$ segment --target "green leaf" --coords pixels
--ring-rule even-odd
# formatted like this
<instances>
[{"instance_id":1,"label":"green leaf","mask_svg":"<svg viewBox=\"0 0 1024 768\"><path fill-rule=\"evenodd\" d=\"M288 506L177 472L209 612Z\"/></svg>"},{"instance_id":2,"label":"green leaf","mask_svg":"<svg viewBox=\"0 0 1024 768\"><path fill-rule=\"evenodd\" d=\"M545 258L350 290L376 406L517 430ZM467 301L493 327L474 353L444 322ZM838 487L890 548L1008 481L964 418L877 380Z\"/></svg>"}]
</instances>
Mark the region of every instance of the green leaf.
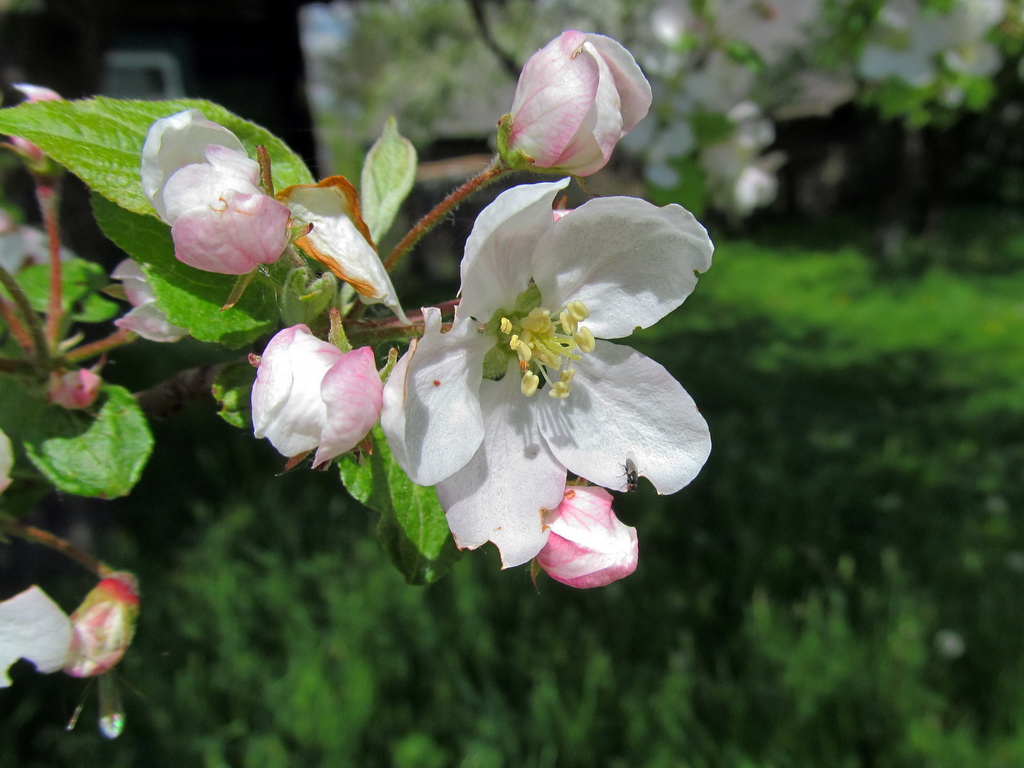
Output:
<instances>
[{"instance_id":1,"label":"green leaf","mask_svg":"<svg viewBox=\"0 0 1024 768\"><path fill-rule=\"evenodd\" d=\"M251 412L251 393L257 369L246 362L225 365L217 373L214 379L212 390L213 396L220 405L219 417L231 425L251 432L253 428Z\"/></svg>"},{"instance_id":2,"label":"green leaf","mask_svg":"<svg viewBox=\"0 0 1024 768\"><path fill-rule=\"evenodd\" d=\"M340 462L341 477L346 487L355 498L381 514L377 534L388 556L410 584L420 585L435 582L447 573L458 556L458 551L450 534L444 513L437 499L434 488L415 485L394 460L381 429L378 425L372 432L373 452L358 461L348 454Z\"/></svg>"},{"instance_id":3,"label":"green leaf","mask_svg":"<svg viewBox=\"0 0 1024 768\"><path fill-rule=\"evenodd\" d=\"M368 151L361 175L361 214L369 229L374 242L378 243L390 228L401 205L411 190L415 179L417 164L417 153L411 142L398 133L396 120L393 116L388 118L381 136Z\"/></svg>"},{"instance_id":4,"label":"green leaf","mask_svg":"<svg viewBox=\"0 0 1024 768\"><path fill-rule=\"evenodd\" d=\"M188 329L191 335L199 340L219 343L229 347L239 347L273 330L279 318L273 281L260 274L233 308L220 311L231 292L236 277L198 270L179 262L174 256L174 248L169 227L160 220L128 211L99 196L93 194L93 212L104 234L139 264L153 289L158 304L173 324Z\"/></svg>"},{"instance_id":5,"label":"green leaf","mask_svg":"<svg viewBox=\"0 0 1024 768\"><path fill-rule=\"evenodd\" d=\"M209 119L233 131L254 159L256 145L264 145L271 156L275 187L313 183L312 175L301 159L280 140L261 127L244 120L216 104L202 100L138 101L98 97L84 100L37 102L0 110L0 132L18 136L29 140L103 196L136 213L156 216L142 190L139 173L141 150L150 127L155 120L192 108L199 109Z\"/></svg>"},{"instance_id":6,"label":"green leaf","mask_svg":"<svg viewBox=\"0 0 1024 768\"><path fill-rule=\"evenodd\" d=\"M122 387L107 384L102 388L99 412L95 414L47 406L41 414L45 420L35 430L41 436L25 438L25 450L32 464L61 491L78 495L105 498L113 498L126 495L138 480L153 447L153 439L146 420L131 393Z\"/></svg>"},{"instance_id":7,"label":"green leaf","mask_svg":"<svg viewBox=\"0 0 1024 768\"><path fill-rule=\"evenodd\" d=\"M100 265L77 258L62 261L62 302L64 310L74 321L91 323L105 321L118 314L119 305L98 294L110 283L106 272ZM48 263L25 267L17 275L18 281L28 297L33 308L42 314L48 311L50 270Z\"/></svg>"}]
</instances>

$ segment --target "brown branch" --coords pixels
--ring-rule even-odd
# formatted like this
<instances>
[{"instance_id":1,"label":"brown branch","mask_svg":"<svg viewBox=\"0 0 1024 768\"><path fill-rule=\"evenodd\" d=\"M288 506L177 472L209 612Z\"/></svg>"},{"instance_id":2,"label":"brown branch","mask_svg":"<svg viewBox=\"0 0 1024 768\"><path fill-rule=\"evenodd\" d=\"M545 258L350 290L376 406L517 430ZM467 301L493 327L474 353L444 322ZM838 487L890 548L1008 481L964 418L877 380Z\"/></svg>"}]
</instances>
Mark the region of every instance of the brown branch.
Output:
<instances>
[{"instance_id":1,"label":"brown branch","mask_svg":"<svg viewBox=\"0 0 1024 768\"><path fill-rule=\"evenodd\" d=\"M190 403L211 396L214 379L224 364L211 364L180 371L164 381L147 389L133 394L143 413L150 419L163 419L175 413Z\"/></svg>"}]
</instances>

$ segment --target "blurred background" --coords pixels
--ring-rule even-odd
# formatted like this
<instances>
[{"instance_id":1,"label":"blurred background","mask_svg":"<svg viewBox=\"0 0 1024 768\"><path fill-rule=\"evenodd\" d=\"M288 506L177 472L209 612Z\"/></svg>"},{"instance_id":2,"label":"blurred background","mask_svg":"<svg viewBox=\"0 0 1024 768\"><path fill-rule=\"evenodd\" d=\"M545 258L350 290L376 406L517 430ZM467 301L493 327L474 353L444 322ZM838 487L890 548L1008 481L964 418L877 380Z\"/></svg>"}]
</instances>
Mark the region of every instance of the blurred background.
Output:
<instances>
[{"instance_id":1,"label":"blurred background","mask_svg":"<svg viewBox=\"0 0 1024 768\"><path fill-rule=\"evenodd\" d=\"M447 578L426 588L406 586L374 538L375 515L348 500L334 472L281 474L283 462L270 446L220 421L210 400L153 423L157 448L135 493L112 503L49 497L32 518L139 575L144 596L138 636L118 672L128 718L124 735L109 743L95 730L95 689L63 675L41 676L21 661L0 696L0 766L246 766L393 766L397 768L710 767L1024 766L1024 532L1021 525L1024 409L1024 3L1010 0L406 0L294 4L264 0L149 3L91 0L0 0L0 76L8 105L17 81L53 87L67 97L209 98L281 135L320 173L357 177L362 155L392 113L423 159L406 225L489 159L497 120L509 107L520 65L566 27L608 34L627 45L653 83L655 106L605 170L588 180L593 191L685 204L706 224L717 247L714 265L679 311L635 339L639 348L668 367L695 398L711 428L714 452L694 484L669 498L647 486L615 501L619 517L639 530L641 558L636 574L602 590L576 591L521 568L504 573L492 547L464 555ZM395 279L406 307L452 297L462 244L490 189L423 242ZM114 355L104 376L138 391L198 362L230 359L232 354L187 340L169 346L140 342ZM38 582L70 609L91 585L89 577L35 547L7 546L0 553L3 598ZM121 257L90 223L85 194L69 189L64 217L67 246L110 267ZM7 235L35 226L30 183L11 157L0 157L0 206ZM83 700L84 712L71 734L64 727Z\"/></svg>"}]
</instances>

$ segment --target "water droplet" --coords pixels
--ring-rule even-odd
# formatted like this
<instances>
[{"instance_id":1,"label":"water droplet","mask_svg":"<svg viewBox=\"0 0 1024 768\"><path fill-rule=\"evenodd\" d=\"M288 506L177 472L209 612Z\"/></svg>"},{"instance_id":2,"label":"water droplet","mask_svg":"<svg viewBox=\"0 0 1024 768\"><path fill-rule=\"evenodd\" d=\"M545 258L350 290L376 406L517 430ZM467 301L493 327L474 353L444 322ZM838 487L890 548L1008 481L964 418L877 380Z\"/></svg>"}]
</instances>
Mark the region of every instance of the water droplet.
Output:
<instances>
[{"instance_id":1,"label":"water droplet","mask_svg":"<svg viewBox=\"0 0 1024 768\"><path fill-rule=\"evenodd\" d=\"M124 731L125 719L119 687L112 675L106 674L98 678L100 716L99 721L99 730L107 739L115 739Z\"/></svg>"}]
</instances>

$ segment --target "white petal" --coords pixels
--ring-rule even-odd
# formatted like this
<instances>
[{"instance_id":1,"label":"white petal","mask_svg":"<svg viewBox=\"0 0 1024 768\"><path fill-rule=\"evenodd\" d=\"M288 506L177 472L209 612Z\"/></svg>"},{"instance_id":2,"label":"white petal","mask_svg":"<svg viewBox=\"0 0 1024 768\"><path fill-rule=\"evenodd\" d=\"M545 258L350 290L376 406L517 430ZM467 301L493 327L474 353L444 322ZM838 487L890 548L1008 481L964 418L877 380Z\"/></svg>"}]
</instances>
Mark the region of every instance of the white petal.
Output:
<instances>
[{"instance_id":1,"label":"white petal","mask_svg":"<svg viewBox=\"0 0 1024 768\"><path fill-rule=\"evenodd\" d=\"M126 296L133 307L153 301L155 296L147 281L146 277L139 265L131 259L124 259L111 271L111 278L121 280Z\"/></svg>"},{"instance_id":2,"label":"white petal","mask_svg":"<svg viewBox=\"0 0 1024 768\"><path fill-rule=\"evenodd\" d=\"M188 330L175 325L169 322L166 315L153 300L136 307L114 322L115 326L134 332L141 337L154 342L176 342L188 334Z\"/></svg>"},{"instance_id":3,"label":"white petal","mask_svg":"<svg viewBox=\"0 0 1024 768\"><path fill-rule=\"evenodd\" d=\"M593 46L607 67L613 79L620 102L622 122L621 130L623 134L630 132L647 114L653 99L651 87L634 58L621 44L609 37L588 32L587 37L588 44Z\"/></svg>"},{"instance_id":4,"label":"white petal","mask_svg":"<svg viewBox=\"0 0 1024 768\"><path fill-rule=\"evenodd\" d=\"M231 131L207 119L199 110L190 109L156 121L150 128L142 150L141 179L144 192L161 218L165 218L166 213L163 201L163 185L173 172L188 164L204 162L208 145L219 145L245 153L243 145Z\"/></svg>"},{"instance_id":5,"label":"white petal","mask_svg":"<svg viewBox=\"0 0 1024 768\"><path fill-rule=\"evenodd\" d=\"M543 521L543 510L557 508L564 493L566 469L555 460L533 422L531 402L521 394L517 368L510 366L509 373L500 381L484 381L479 388L485 434L479 450L467 465L448 479L437 484L438 499L446 512L450 528L460 548L476 548L488 541L495 543L501 552L503 567L511 567L530 561L547 543L548 533Z\"/></svg>"},{"instance_id":6,"label":"white petal","mask_svg":"<svg viewBox=\"0 0 1024 768\"><path fill-rule=\"evenodd\" d=\"M515 297L528 287L530 276L530 258L538 240L555 224L552 210L555 197L571 180L567 178L560 181L517 186L504 192L481 212L467 241L461 268L461 303L457 310L457 318L473 317L485 323L500 306L511 310Z\"/></svg>"},{"instance_id":7,"label":"white petal","mask_svg":"<svg viewBox=\"0 0 1024 768\"><path fill-rule=\"evenodd\" d=\"M185 165L170 175L162 190L165 209L164 220L173 225L186 212L196 208L204 208L216 205L225 192L232 190L247 195L264 195L257 185L259 174L259 165L243 153L222 146L210 145L205 155L206 161Z\"/></svg>"},{"instance_id":8,"label":"white petal","mask_svg":"<svg viewBox=\"0 0 1024 768\"><path fill-rule=\"evenodd\" d=\"M343 354L325 375L321 384L321 396L327 407L327 416L314 462L317 467L335 457L352 449L363 439L378 420L382 405L382 383L375 365L373 350L369 347L362 347Z\"/></svg>"},{"instance_id":9,"label":"white petal","mask_svg":"<svg viewBox=\"0 0 1024 768\"><path fill-rule=\"evenodd\" d=\"M571 395L565 401L546 398L539 404L547 412L541 419L542 429L554 456L571 471L597 485L619 490L625 487L624 464L628 455L634 459L640 475L647 477L661 494L674 493L689 483L698 473L710 453L711 443L708 427L692 399L663 366L626 346L599 341L595 350L578 361Z\"/></svg>"},{"instance_id":10,"label":"white petal","mask_svg":"<svg viewBox=\"0 0 1024 768\"><path fill-rule=\"evenodd\" d=\"M674 204L660 208L639 199L628 197L608 197L594 199L561 217L539 243L533 257L533 276L542 294L544 306L556 312L570 300L581 300L592 314L584 323L598 338L616 338L628 336L638 327L648 327L680 305L692 291L697 281L696 272L703 272L710 266L713 247L706 231L687 210Z\"/></svg>"},{"instance_id":11,"label":"white petal","mask_svg":"<svg viewBox=\"0 0 1024 768\"><path fill-rule=\"evenodd\" d=\"M72 639L72 626L69 618L48 595L35 585L17 595L0 603L0 687L7 687L12 683L7 674L8 668L17 660L23 658L31 662L40 673L50 673L61 669L67 659Z\"/></svg>"},{"instance_id":12,"label":"white petal","mask_svg":"<svg viewBox=\"0 0 1024 768\"><path fill-rule=\"evenodd\" d=\"M440 333L441 315L437 308L425 308L424 313L424 336L413 343L393 370L384 388L381 424L396 460L415 483L427 486L436 484L466 465L478 448L483 437L483 426L478 395L482 374L483 357L493 345L493 338L481 336L472 321L458 323L447 334Z\"/></svg>"},{"instance_id":13,"label":"white petal","mask_svg":"<svg viewBox=\"0 0 1024 768\"><path fill-rule=\"evenodd\" d=\"M293 457L317 447L327 418L327 407L321 396L321 383L326 373L344 353L332 345L313 336L306 326L300 324L280 331L268 344L263 355L252 391L252 412L255 438L268 438L274 447L284 456Z\"/></svg>"},{"instance_id":14,"label":"white petal","mask_svg":"<svg viewBox=\"0 0 1024 768\"><path fill-rule=\"evenodd\" d=\"M0 430L0 494L10 485L11 480L10 475L13 465L13 447L9 438L3 430Z\"/></svg>"},{"instance_id":15,"label":"white petal","mask_svg":"<svg viewBox=\"0 0 1024 768\"><path fill-rule=\"evenodd\" d=\"M366 303L385 303L404 324L409 322L398 301L396 292L388 274L375 248L370 241L369 232L359 215L357 197L353 186L340 177L332 177L314 185L297 185L283 190L280 196L291 210L295 219L305 224L312 224L312 230L296 242L308 255L324 264L337 276L351 285Z\"/></svg>"}]
</instances>

